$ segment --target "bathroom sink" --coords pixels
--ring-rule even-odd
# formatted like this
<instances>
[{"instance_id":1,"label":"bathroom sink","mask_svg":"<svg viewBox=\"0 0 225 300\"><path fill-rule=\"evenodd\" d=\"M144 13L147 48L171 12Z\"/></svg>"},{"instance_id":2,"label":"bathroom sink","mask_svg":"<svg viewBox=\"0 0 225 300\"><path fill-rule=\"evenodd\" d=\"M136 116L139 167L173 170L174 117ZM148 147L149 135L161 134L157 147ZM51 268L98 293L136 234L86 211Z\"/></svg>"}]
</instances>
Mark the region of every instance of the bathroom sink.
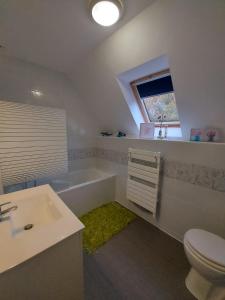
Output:
<instances>
[{"instance_id":1,"label":"bathroom sink","mask_svg":"<svg viewBox=\"0 0 225 300\"><path fill-rule=\"evenodd\" d=\"M48 184L41 186L12 193L3 195L0 195L0 204L7 202L12 202L9 206L16 205L18 208L8 214L8 217L4 218L0 224L1 247L0 264L0 274L34 256L84 228L83 224L78 219L68 208Z\"/></svg>"},{"instance_id":2,"label":"bathroom sink","mask_svg":"<svg viewBox=\"0 0 225 300\"><path fill-rule=\"evenodd\" d=\"M46 193L37 192L37 194L30 196L25 197L19 200L15 201L18 207L18 209L12 212L10 216L10 220L12 228L12 235L15 236L21 233L26 234L24 228L29 224L28 229L41 227L58 220L62 215L57 207L54 202L54 200L51 196Z\"/></svg>"}]
</instances>

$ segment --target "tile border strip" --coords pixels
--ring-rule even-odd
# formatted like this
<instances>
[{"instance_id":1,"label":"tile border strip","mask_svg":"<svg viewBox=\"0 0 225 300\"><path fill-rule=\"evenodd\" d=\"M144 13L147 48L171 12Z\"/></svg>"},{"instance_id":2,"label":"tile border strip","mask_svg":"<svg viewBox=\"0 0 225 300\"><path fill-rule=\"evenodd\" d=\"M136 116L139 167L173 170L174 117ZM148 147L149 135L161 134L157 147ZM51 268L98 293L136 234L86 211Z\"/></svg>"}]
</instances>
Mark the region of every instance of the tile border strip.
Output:
<instances>
[{"instance_id":1,"label":"tile border strip","mask_svg":"<svg viewBox=\"0 0 225 300\"><path fill-rule=\"evenodd\" d=\"M172 161L165 159L163 162L162 174L166 177L178 180L203 187L209 189L221 192L225 192L225 169L218 169L200 165L184 163L176 161ZM128 159L127 153L106 149L96 148L95 153L96 153L96 157L100 159L104 159L118 164L127 165Z\"/></svg>"},{"instance_id":2,"label":"tile border strip","mask_svg":"<svg viewBox=\"0 0 225 300\"><path fill-rule=\"evenodd\" d=\"M176 161L172 161L165 159L163 160L162 175L168 178L174 179L191 184L199 186L212 190L220 192L225 192L225 169L218 169L200 165L194 164L190 164ZM103 159L115 163L122 165L127 166L128 160L128 154L124 152L117 151L112 149L96 148L88 148L72 149L68 150L68 158L69 162L83 159L94 158ZM18 185L26 184L27 183L22 183Z\"/></svg>"},{"instance_id":3,"label":"tile border strip","mask_svg":"<svg viewBox=\"0 0 225 300\"><path fill-rule=\"evenodd\" d=\"M82 159L84 159L96 157L96 148L92 147L94 148L85 148L73 149L69 149L68 152L68 159L69 163L71 161Z\"/></svg>"}]
</instances>

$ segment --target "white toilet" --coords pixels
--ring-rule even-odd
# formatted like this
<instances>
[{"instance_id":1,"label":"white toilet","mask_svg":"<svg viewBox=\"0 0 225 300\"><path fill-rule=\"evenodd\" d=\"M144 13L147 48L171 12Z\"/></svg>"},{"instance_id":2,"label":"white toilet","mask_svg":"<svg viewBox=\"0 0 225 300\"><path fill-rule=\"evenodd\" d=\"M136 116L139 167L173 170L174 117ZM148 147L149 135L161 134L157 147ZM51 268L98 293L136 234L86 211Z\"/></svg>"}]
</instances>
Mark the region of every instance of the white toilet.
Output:
<instances>
[{"instance_id":1,"label":"white toilet","mask_svg":"<svg viewBox=\"0 0 225 300\"><path fill-rule=\"evenodd\" d=\"M191 269L187 277L185 282L186 286L193 295L199 300L225 300L225 240L218 236L209 232L199 229L191 229L185 233L184 240L184 248L188 259L191 266Z\"/></svg>"}]
</instances>

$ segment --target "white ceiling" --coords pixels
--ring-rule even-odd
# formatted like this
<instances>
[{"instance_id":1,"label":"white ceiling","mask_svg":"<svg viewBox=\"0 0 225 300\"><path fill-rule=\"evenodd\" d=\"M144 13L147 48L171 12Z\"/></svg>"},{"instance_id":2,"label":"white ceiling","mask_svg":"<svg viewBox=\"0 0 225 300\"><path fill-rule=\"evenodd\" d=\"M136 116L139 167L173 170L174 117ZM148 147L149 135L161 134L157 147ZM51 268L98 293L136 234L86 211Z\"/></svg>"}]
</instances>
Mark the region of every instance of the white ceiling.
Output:
<instances>
[{"instance_id":1,"label":"white ceiling","mask_svg":"<svg viewBox=\"0 0 225 300\"><path fill-rule=\"evenodd\" d=\"M64 72L69 72L76 68L76 63L86 56L89 52L120 27L126 23L154 1L150 0L125 0L125 12L122 20L116 25L110 28L101 27L96 24L90 19L87 8L87 0L0 0L0 43L6 47L4 51L8 55L39 64L52 69Z\"/></svg>"}]
</instances>

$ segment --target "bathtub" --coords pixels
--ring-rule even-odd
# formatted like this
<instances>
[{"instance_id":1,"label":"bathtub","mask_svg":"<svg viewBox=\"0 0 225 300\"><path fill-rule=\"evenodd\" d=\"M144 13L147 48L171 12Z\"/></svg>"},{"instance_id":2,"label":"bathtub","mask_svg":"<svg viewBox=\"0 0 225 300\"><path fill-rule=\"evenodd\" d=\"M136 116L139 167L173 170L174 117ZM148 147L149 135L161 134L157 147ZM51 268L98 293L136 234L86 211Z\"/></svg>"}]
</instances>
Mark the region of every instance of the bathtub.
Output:
<instances>
[{"instance_id":1,"label":"bathtub","mask_svg":"<svg viewBox=\"0 0 225 300\"><path fill-rule=\"evenodd\" d=\"M50 184L67 206L72 210L75 215L80 216L97 207L104 204L115 200L115 175L107 173L97 169L86 169L68 173L62 176L55 178L51 180Z\"/></svg>"}]
</instances>

